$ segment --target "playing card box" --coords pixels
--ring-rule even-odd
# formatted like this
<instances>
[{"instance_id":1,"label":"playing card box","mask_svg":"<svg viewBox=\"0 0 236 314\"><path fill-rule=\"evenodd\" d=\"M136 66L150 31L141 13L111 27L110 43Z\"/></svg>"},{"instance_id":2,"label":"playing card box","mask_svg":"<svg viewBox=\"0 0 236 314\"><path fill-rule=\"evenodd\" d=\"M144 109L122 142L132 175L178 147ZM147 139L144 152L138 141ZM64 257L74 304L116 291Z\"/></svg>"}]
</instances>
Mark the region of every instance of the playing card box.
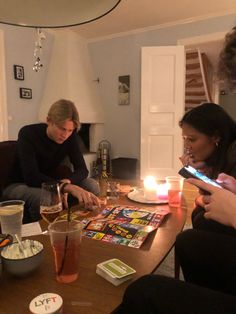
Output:
<instances>
[{"instance_id":1,"label":"playing card box","mask_svg":"<svg viewBox=\"0 0 236 314\"><path fill-rule=\"evenodd\" d=\"M118 259L114 258L101 263L97 265L96 272L96 273L104 278L110 282L114 285L117 286L126 281L132 278L133 275L136 271L132 268Z\"/></svg>"}]
</instances>

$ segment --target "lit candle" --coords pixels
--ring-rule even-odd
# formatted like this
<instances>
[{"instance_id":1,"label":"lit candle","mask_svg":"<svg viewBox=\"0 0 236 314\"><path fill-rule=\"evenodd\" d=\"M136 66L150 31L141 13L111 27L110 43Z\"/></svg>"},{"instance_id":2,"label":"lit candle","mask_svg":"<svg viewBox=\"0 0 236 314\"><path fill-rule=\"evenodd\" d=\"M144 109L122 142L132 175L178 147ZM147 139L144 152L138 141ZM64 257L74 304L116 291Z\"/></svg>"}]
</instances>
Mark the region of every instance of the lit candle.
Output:
<instances>
[{"instance_id":1,"label":"lit candle","mask_svg":"<svg viewBox=\"0 0 236 314\"><path fill-rule=\"evenodd\" d=\"M168 199L168 188L166 183L162 184L159 184L157 188L157 193L159 201L160 200L167 201Z\"/></svg>"},{"instance_id":2,"label":"lit candle","mask_svg":"<svg viewBox=\"0 0 236 314\"><path fill-rule=\"evenodd\" d=\"M150 176L149 176L144 179L144 196L146 200L152 201L156 201L157 199L157 183L154 177Z\"/></svg>"}]
</instances>

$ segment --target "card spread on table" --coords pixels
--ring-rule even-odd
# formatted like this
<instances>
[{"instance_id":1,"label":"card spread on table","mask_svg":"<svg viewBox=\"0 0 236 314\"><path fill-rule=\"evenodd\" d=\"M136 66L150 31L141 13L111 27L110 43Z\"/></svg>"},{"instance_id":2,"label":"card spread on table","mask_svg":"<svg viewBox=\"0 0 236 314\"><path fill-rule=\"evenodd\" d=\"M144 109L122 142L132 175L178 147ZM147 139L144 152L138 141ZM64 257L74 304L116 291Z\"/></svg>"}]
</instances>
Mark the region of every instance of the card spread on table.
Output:
<instances>
[{"instance_id":1,"label":"card spread on table","mask_svg":"<svg viewBox=\"0 0 236 314\"><path fill-rule=\"evenodd\" d=\"M158 228L165 217L169 212L166 208L165 210L157 209L151 210L147 208L140 208L132 206L118 205L109 205L99 215L90 219L85 219L82 221L84 225L83 235L90 238L116 244L125 245L130 247L139 248L145 240L149 233Z\"/></svg>"}]
</instances>

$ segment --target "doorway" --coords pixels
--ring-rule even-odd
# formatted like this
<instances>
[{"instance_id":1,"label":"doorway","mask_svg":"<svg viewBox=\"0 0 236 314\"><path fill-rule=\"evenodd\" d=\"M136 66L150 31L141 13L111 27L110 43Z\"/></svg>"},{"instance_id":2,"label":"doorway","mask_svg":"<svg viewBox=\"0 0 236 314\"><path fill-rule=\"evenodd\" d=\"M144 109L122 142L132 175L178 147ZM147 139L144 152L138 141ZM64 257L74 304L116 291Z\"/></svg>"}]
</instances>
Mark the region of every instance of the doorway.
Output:
<instances>
[{"instance_id":1,"label":"doorway","mask_svg":"<svg viewBox=\"0 0 236 314\"><path fill-rule=\"evenodd\" d=\"M201 52L206 54L212 66L213 70L213 81L212 96L213 102L218 103L219 103L219 96L220 90L219 81L217 80L216 73L219 56L220 51L221 51L224 39L227 32L220 32L216 33L205 35L188 38L186 38L178 40L177 44L180 45L184 45L186 49L199 48Z\"/></svg>"},{"instance_id":2,"label":"doorway","mask_svg":"<svg viewBox=\"0 0 236 314\"><path fill-rule=\"evenodd\" d=\"M190 38L182 39L178 40L178 45L184 45L185 49L192 48L199 48L202 52L206 54L212 65L215 73L215 77L213 77L214 85L212 99L213 97L213 101L223 107L234 120L236 120L236 93L229 91L227 87L224 84L224 82L219 82L216 76L217 65L218 63L219 54L223 46L224 39L227 32L218 32L220 33L215 33L207 35L199 36Z\"/></svg>"}]
</instances>

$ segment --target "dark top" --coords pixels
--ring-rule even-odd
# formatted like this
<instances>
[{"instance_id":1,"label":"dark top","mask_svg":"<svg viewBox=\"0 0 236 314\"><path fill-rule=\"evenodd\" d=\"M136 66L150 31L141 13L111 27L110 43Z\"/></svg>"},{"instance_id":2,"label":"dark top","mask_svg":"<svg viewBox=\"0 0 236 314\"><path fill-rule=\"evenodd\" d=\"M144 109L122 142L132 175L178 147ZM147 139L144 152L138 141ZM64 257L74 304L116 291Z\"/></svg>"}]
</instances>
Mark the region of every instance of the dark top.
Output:
<instances>
[{"instance_id":1,"label":"dark top","mask_svg":"<svg viewBox=\"0 0 236 314\"><path fill-rule=\"evenodd\" d=\"M236 141L234 141L230 146L228 150L227 149L226 158L227 161L225 169L223 169L223 173L224 172L229 175L234 177L235 179L236 177Z\"/></svg>"},{"instance_id":2,"label":"dark top","mask_svg":"<svg viewBox=\"0 0 236 314\"><path fill-rule=\"evenodd\" d=\"M35 124L24 126L19 132L17 144L17 150L15 163L10 183L17 182L23 182L32 187L41 187L42 182L52 181L53 179L57 179L55 175L58 167L68 155L70 161L73 166L73 172L63 178L69 178L73 184L78 184L88 176L88 171L82 154L80 150L79 141L79 137L75 129L67 140L61 144L58 144L49 138L46 133L47 125L43 123L39 124Z\"/></svg>"},{"instance_id":3,"label":"dark top","mask_svg":"<svg viewBox=\"0 0 236 314\"><path fill-rule=\"evenodd\" d=\"M207 159L206 164L208 168L208 173L205 174L210 177L212 179L217 179L217 178L220 173L225 173L235 178L236 178L236 141L233 141L229 146L227 150L224 155L224 164L220 166L219 165L219 158L217 154L217 149L215 152L212 158L211 157L209 162ZM212 165L212 160L213 162L214 165ZM218 164L218 169L217 167Z\"/></svg>"},{"instance_id":4,"label":"dark top","mask_svg":"<svg viewBox=\"0 0 236 314\"><path fill-rule=\"evenodd\" d=\"M235 235L236 231L234 228L221 224L213 220L207 219L204 217L205 209L199 206L196 206L192 213L192 224L194 229L198 229L217 232L226 234L231 235ZM225 155L225 158L226 162L224 167L220 172L223 172L235 178L236 178L236 141L234 141L230 146L227 151ZM216 173L214 178L217 178L219 172L217 173ZM202 193L204 193L203 190Z\"/></svg>"}]
</instances>

